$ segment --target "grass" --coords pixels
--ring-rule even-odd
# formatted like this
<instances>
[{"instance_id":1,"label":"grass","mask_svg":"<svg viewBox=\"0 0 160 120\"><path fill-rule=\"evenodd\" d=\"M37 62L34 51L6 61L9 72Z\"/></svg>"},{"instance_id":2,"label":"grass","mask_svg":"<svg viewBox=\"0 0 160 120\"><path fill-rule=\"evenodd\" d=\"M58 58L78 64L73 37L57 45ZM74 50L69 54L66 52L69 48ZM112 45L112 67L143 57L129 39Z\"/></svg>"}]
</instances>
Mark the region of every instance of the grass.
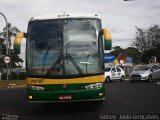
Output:
<instances>
[{"instance_id":1,"label":"grass","mask_svg":"<svg viewBox=\"0 0 160 120\"><path fill-rule=\"evenodd\" d=\"M26 80L8 80L8 84L10 84L10 85L15 87L20 86L25 86L26 84ZM6 84L6 80L0 80L0 88L6 88L7 82Z\"/></svg>"}]
</instances>

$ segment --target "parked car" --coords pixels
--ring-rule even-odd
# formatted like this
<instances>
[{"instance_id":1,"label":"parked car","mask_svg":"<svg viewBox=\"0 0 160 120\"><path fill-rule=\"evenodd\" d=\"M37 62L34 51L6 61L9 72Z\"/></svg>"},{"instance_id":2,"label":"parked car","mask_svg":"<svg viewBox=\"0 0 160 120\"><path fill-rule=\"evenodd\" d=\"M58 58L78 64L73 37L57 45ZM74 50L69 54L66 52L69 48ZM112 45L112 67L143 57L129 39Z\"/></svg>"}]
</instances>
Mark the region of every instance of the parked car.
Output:
<instances>
[{"instance_id":1,"label":"parked car","mask_svg":"<svg viewBox=\"0 0 160 120\"><path fill-rule=\"evenodd\" d=\"M105 80L106 82L110 82L112 80L118 80L122 81L125 80L125 74L124 70L120 67L114 66L110 67L105 68Z\"/></svg>"},{"instance_id":2,"label":"parked car","mask_svg":"<svg viewBox=\"0 0 160 120\"><path fill-rule=\"evenodd\" d=\"M156 64L149 64L145 65L141 65L139 66L131 72L130 76L130 80L133 84L134 81L139 81L137 80L152 82L150 81L160 79L160 66Z\"/></svg>"}]
</instances>

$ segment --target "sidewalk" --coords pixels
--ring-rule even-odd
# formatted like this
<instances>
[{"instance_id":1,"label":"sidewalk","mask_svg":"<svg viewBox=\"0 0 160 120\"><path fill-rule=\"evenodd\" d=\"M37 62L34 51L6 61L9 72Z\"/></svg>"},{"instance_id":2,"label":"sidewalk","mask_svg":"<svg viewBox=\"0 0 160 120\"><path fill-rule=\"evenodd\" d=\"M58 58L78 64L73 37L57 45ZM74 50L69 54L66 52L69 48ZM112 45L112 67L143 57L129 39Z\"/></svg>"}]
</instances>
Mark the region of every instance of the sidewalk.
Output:
<instances>
[{"instance_id":1,"label":"sidewalk","mask_svg":"<svg viewBox=\"0 0 160 120\"><path fill-rule=\"evenodd\" d=\"M0 90L8 90L15 89L26 88L28 86L26 85L20 85L16 86L10 86L8 89L6 86L2 87L0 87Z\"/></svg>"},{"instance_id":2,"label":"sidewalk","mask_svg":"<svg viewBox=\"0 0 160 120\"><path fill-rule=\"evenodd\" d=\"M26 88L27 86L26 81L24 80L12 80L8 82L8 88L7 86L7 82L4 80L0 80L0 90L11 89L22 88Z\"/></svg>"},{"instance_id":3,"label":"sidewalk","mask_svg":"<svg viewBox=\"0 0 160 120\"><path fill-rule=\"evenodd\" d=\"M11 85L12 84L8 85L11 87L9 88L26 88L28 86L26 85L15 85L17 84Z\"/></svg>"}]
</instances>

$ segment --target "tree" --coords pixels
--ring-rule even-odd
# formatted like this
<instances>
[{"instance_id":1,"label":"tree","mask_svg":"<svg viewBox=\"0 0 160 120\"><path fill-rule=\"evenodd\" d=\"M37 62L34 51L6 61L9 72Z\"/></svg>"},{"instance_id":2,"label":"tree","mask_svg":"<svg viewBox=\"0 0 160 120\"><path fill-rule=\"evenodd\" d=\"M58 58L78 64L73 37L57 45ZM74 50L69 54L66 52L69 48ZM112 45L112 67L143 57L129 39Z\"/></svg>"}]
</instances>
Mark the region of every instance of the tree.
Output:
<instances>
[{"instance_id":1,"label":"tree","mask_svg":"<svg viewBox=\"0 0 160 120\"><path fill-rule=\"evenodd\" d=\"M137 48L131 47L129 47L125 49L125 54L126 52L127 56L132 58L133 62L133 63L138 64L142 63L143 62L142 59L142 52L140 52Z\"/></svg>"},{"instance_id":2,"label":"tree","mask_svg":"<svg viewBox=\"0 0 160 120\"><path fill-rule=\"evenodd\" d=\"M4 42L3 38L0 38L0 55L6 55L6 46Z\"/></svg>"},{"instance_id":3,"label":"tree","mask_svg":"<svg viewBox=\"0 0 160 120\"><path fill-rule=\"evenodd\" d=\"M132 59L134 64L139 64L143 62L142 59L142 52L140 52L137 48L131 47L129 47L125 49L123 49L118 46L112 48L116 49L115 50L111 52L114 56L115 55L116 58L120 57L121 55L125 55L125 56L133 58Z\"/></svg>"},{"instance_id":4,"label":"tree","mask_svg":"<svg viewBox=\"0 0 160 120\"><path fill-rule=\"evenodd\" d=\"M157 48L157 47L160 43L160 26L158 25L154 25L148 28L149 29L144 29L136 27L136 36L134 40L133 40L131 44L132 46L137 48L139 50L143 52L150 49L154 49Z\"/></svg>"},{"instance_id":5,"label":"tree","mask_svg":"<svg viewBox=\"0 0 160 120\"><path fill-rule=\"evenodd\" d=\"M11 48L10 50L11 44L11 39L13 36L14 38L18 31L19 32L20 32L18 28L16 27L12 27L10 23L8 25L8 32L9 46L9 54L11 59L11 63L10 66L14 68L17 67L22 66L19 64L24 62L18 55L14 54L13 50ZM6 26L3 30L3 32L0 32L0 48L2 48L2 46L6 46L5 42L6 40ZM2 56L2 50L0 53L0 67L4 67L7 65L5 64L3 58L4 60L4 56Z\"/></svg>"},{"instance_id":6,"label":"tree","mask_svg":"<svg viewBox=\"0 0 160 120\"><path fill-rule=\"evenodd\" d=\"M12 27L10 23L8 23L8 34L9 38L8 36L9 42L9 46L11 46L11 37L15 37L18 32L20 32L20 30L16 27ZM4 39L6 39L6 27L2 30L4 31L0 33L0 36L3 36Z\"/></svg>"},{"instance_id":7,"label":"tree","mask_svg":"<svg viewBox=\"0 0 160 120\"><path fill-rule=\"evenodd\" d=\"M149 61L152 57L153 56L157 58L157 62L160 62L160 45L158 45L157 48L151 49L144 51L142 58L142 61L147 64L148 62L149 64Z\"/></svg>"},{"instance_id":8,"label":"tree","mask_svg":"<svg viewBox=\"0 0 160 120\"><path fill-rule=\"evenodd\" d=\"M114 55L115 55L116 58L121 54L124 52L124 48L123 50L120 46L116 46L112 48L115 50L110 52Z\"/></svg>"},{"instance_id":9,"label":"tree","mask_svg":"<svg viewBox=\"0 0 160 120\"><path fill-rule=\"evenodd\" d=\"M12 68L21 67L23 62L24 62L22 58L20 58L16 53L15 55L13 49L11 49L10 52L11 62L11 66Z\"/></svg>"}]
</instances>

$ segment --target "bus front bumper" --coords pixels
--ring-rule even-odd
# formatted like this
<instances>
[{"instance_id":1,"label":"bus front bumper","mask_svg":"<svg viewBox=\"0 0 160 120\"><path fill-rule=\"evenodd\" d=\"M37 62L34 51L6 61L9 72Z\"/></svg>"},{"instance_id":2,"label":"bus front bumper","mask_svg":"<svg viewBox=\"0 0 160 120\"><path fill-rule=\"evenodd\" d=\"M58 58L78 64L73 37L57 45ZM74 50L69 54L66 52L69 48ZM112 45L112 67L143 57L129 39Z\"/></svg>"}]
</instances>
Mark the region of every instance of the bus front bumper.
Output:
<instances>
[{"instance_id":1,"label":"bus front bumper","mask_svg":"<svg viewBox=\"0 0 160 120\"><path fill-rule=\"evenodd\" d=\"M65 90L57 91L42 91L28 90L28 96L29 102L73 102L90 101L104 101L105 99L105 97L104 88L100 89L94 90L69 90L63 91Z\"/></svg>"}]
</instances>

